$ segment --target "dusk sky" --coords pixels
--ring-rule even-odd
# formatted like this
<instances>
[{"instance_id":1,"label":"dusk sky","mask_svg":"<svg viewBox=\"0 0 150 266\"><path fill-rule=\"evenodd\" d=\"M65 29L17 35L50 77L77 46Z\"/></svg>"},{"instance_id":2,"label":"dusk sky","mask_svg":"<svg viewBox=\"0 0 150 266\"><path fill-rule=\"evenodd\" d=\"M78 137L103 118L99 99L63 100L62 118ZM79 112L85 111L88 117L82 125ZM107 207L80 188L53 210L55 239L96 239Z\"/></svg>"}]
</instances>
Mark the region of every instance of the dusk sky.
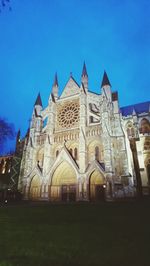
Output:
<instances>
[{"instance_id":1,"label":"dusk sky","mask_svg":"<svg viewBox=\"0 0 150 266\"><path fill-rule=\"evenodd\" d=\"M89 84L90 90L100 93L100 86L104 70L106 70L110 81L112 85L112 90L118 90L120 106L124 106L150 100L150 89L149 85L150 79L150 0L74 0L10 0L12 11L9 11L7 5L0 14L0 93L1 97L0 110L0 116L5 118L10 122L14 123L16 131L20 128L23 136L28 128L33 106L39 91L40 91L44 108L46 107L54 78L54 75L57 70L60 92L61 92L69 78L71 71L76 81L80 84L82 67L85 60L89 77Z\"/></svg>"}]
</instances>

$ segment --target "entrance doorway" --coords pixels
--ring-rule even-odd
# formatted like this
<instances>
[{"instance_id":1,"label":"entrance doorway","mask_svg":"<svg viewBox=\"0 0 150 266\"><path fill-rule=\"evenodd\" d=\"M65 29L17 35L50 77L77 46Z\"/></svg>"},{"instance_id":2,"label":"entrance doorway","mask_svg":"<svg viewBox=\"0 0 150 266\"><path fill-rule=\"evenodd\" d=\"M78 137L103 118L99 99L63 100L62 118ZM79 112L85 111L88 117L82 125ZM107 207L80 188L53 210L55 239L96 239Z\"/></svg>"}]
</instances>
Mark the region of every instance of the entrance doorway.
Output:
<instances>
[{"instance_id":1,"label":"entrance doorway","mask_svg":"<svg viewBox=\"0 0 150 266\"><path fill-rule=\"evenodd\" d=\"M104 201L105 199L105 187L104 178L101 173L97 170L96 170L91 174L90 179L89 185L90 183L89 190L89 197L90 201Z\"/></svg>"},{"instance_id":2,"label":"entrance doorway","mask_svg":"<svg viewBox=\"0 0 150 266\"><path fill-rule=\"evenodd\" d=\"M77 191L76 186L77 188L77 180L75 171L71 165L68 162L64 161L57 167L53 175L52 180L51 187L50 192L51 190L50 196L50 200L55 201L64 201L62 202L76 201L76 197Z\"/></svg>"},{"instance_id":3,"label":"entrance doorway","mask_svg":"<svg viewBox=\"0 0 150 266\"><path fill-rule=\"evenodd\" d=\"M30 189L30 196L29 194L30 199L34 200L38 200L40 197L40 193L41 185L40 178L36 175L35 175L32 180L31 182Z\"/></svg>"},{"instance_id":4,"label":"entrance doorway","mask_svg":"<svg viewBox=\"0 0 150 266\"><path fill-rule=\"evenodd\" d=\"M104 201L105 197L105 190L103 186L104 185L93 184L95 185L90 185L90 200L93 201Z\"/></svg>"},{"instance_id":5,"label":"entrance doorway","mask_svg":"<svg viewBox=\"0 0 150 266\"><path fill-rule=\"evenodd\" d=\"M76 185L62 185L62 201L67 202L71 202L76 201Z\"/></svg>"}]
</instances>

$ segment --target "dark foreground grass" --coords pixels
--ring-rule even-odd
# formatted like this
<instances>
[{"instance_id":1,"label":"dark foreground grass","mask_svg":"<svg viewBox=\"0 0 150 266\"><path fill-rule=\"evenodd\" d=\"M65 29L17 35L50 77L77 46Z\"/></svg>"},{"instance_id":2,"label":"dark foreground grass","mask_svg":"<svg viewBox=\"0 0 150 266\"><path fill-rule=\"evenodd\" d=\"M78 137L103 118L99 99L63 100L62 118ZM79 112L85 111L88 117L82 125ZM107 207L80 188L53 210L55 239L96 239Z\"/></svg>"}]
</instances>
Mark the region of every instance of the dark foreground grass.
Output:
<instances>
[{"instance_id":1,"label":"dark foreground grass","mask_svg":"<svg viewBox=\"0 0 150 266\"><path fill-rule=\"evenodd\" d=\"M85 204L63 205L41 205L33 206L27 205L0 207L0 266L45 266L54 265L52 266L63 265L76 266L80 265L93 266L97 265L102 266L150 266L150 201L144 201L142 202L104 203L100 204Z\"/></svg>"}]
</instances>

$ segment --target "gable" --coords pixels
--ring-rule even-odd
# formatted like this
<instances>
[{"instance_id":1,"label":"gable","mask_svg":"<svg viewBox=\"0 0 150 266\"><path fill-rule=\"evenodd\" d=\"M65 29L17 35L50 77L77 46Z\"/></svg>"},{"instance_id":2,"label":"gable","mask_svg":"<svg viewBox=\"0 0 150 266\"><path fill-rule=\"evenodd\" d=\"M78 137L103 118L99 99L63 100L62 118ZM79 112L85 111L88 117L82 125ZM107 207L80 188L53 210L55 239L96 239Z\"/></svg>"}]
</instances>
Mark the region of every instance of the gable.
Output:
<instances>
[{"instance_id":1,"label":"gable","mask_svg":"<svg viewBox=\"0 0 150 266\"><path fill-rule=\"evenodd\" d=\"M79 93L80 91L80 90L79 86L73 78L74 77L70 77L70 78L65 87L60 97L60 98L64 98L65 97L74 95Z\"/></svg>"}]
</instances>

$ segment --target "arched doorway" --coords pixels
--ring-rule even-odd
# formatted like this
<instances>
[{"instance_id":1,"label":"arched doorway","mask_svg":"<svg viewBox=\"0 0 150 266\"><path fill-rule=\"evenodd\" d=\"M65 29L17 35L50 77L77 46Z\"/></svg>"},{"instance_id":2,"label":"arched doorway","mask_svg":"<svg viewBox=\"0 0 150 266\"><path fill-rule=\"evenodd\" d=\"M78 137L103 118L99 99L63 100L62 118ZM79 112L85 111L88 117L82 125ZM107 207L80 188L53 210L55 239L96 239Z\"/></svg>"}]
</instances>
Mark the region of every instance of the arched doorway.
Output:
<instances>
[{"instance_id":1,"label":"arched doorway","mask_svg":"<svg viewBox=\"0 0 150 266\"><path fill-rule=\"evenodd\" d=\"M52 177L52 180L50 188L50 199L53 201L63 201L67 202L70 201L74 201L76 200L76 196L77 180L75 170L71 167L69 163L65 162L62 162L57 168L54 173Z\"/></svg>"},{"instance_id":2,"label":"arched doorway","mask_svg":"<svg viewBox=\"0 0 150 266\"><path fill-rule=\"evenodd\" d=\"M29 196L32 200L36 200L40 198L40 194L41 184L39 176L35 175L32 180L31 182L30 189L30 194Z\"/></svg>"},{"instance_id":3,"label":"arched doorway","mask_svg":"<svg viewBox=\"0 0 150 266\"><path fill-rule=\"evenodd\" d=\"M102 174L97 170L94 170L90 176L89 183L89 199L92 201L101 201L105 199L105 187L104 178Z\"/></svg>"}]
</instances>

